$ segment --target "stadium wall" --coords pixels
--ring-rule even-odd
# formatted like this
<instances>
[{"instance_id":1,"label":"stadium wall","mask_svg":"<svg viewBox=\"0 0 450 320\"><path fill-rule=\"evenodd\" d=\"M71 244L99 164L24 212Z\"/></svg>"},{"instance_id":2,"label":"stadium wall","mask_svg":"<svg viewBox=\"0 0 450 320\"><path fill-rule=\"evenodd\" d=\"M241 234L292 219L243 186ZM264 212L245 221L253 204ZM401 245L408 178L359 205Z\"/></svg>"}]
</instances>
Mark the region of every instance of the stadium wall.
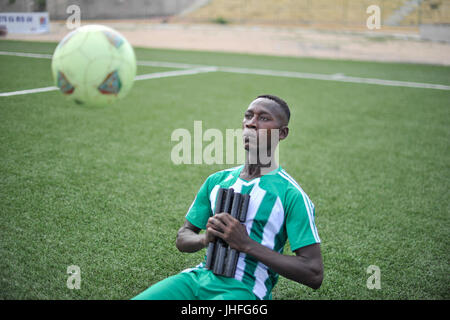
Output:
<instances>
[{"instance_id":1,"label":"stadium wall","mask_svg":"<svg viewBox=\"0 0 450 320\"><path fill-rule=\"evenodd\" d=\"M13 12L26 12L45 11L45 0L0 0L0 12L4 13Z\"/></svg>"},{"instance_id":2,"label":"stadium wall","mask_svg":"<svg viewBox=\"0 0 450 320\"><path fill-rule=\"evenodd\" d=\"M68 0L47 0L47 10L52 20L60 20L65 19L69 16L66 10L69 5L78 5L81 10L81 19L124 19L145 18L171 16L180 13L196 3L196 0L135 0L131 1L119 0L80 0L76 1Z\"/></svg>"}]
</instances>

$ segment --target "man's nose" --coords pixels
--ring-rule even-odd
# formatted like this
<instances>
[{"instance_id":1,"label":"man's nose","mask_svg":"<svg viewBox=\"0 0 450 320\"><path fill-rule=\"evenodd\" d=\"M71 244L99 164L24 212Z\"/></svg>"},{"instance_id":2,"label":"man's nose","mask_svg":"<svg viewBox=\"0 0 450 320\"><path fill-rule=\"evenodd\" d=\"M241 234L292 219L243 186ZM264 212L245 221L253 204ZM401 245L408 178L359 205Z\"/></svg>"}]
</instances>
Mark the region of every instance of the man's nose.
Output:
<instances>
[{"instance_id":1,"label":"man's nose","mask_svg":"<svg viewBox=\"0 0 450 320\"><path fill-rule=\"evenodd\" d=\"M254 116L250 119L246 120L245 125L245 127L250 128L256 129L257 127L257 125L256 116Z\"/></svg>"}]
</instances>

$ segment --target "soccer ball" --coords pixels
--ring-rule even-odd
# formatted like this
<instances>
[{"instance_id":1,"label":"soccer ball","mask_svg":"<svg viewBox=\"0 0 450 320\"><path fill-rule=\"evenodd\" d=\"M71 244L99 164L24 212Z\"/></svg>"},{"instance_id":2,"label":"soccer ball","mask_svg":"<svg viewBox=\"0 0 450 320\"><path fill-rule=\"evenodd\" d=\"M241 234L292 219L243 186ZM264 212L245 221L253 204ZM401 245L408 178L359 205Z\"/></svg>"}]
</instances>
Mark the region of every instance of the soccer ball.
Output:
<instances>
[{"instance_id":1,"label":"soccer ball","mask_svg":"<svg viewBox=\"0 0 450 320\"><path fill-rule=\"evenodd\" d=\"M136 58L132 47L126 39L114 29L101 25L85 25L71 32L63 38L56 48L52 58L52 74L56 85L64 95L78 103L90 106L104 106L126 96L132 87L136 72Z\"/></svg>"}]
</instances>

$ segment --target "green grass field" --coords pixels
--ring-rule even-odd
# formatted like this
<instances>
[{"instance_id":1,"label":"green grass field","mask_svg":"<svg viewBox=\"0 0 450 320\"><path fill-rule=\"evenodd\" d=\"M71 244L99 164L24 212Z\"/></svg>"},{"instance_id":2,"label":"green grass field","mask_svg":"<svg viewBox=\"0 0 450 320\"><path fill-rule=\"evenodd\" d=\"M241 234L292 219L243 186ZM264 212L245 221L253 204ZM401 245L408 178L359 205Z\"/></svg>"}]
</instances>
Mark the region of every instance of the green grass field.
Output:
<instances>
[{"instance_id":1,"label":"green grass field","mask_svg":"<svg viewBox=\"0 0 450 320\"><path fill-rule=\"evenodd\" d=\"M245 109L256 95L271 93L286 99L291 107L290 135L280 146L280 163L299 183L316 205L316 222L322 242L325 276L322 287L316 291L281 277L273 292L273 299L450 299L449 270L450 108L450 91L215 72L202 74L138 81L127 98L106 108L88 108L69 102L57 91L5 97L0 97L0 299L129 299L154 283L200 262L205 250L192 254L179 253L175 246L176 234L198 189L209 174L234 165L174 165L171 161L171 133L179 127L193 132L194 120L203 120L203 128L239 128ZM137 59L333 74L340 73L351 76L443 84L450 85L450 68L441 66L325 60L136 48ZM5 92L51 86L50 60L0 55L0 92ZM2 40L0 50L51 54L57 44L10 41ZM66 284L70 264L81 267L81 290L69 290ZM381 271L381 290L366 288L369 265L377 265ZM162 68L138 67L138 74L174 70Z\"/></svg>"}]
</instances>

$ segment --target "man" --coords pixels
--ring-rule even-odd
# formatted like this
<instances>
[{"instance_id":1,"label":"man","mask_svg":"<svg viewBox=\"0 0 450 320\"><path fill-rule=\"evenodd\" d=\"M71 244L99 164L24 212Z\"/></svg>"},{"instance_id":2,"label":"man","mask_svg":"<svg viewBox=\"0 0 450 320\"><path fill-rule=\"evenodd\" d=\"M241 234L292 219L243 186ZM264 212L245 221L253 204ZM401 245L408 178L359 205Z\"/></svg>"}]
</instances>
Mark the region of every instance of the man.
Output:
<instances>
[{"instance_id":1,"label":"man","mask_svg":"<svg viewBox=\"0 0 450 320\"><path fill-rule=\"evenodd\" d=\"M204 267L204 263L161 281L135 297L134 299L159 299L163 300L184 299L228 299L232 300L271 299L271 292L277 281L279 274L287 278L315 289L319 288L323 279L323 266L320 248L320 241L315 224L315 209L313 203L293 178L276 163L274 153L279 141L285 139L289 134L288 124L290 117L289 107L284 100L272 95L263 95L256 98L245 112L243 122L243 136L246 153L246 162L242 166L217 172L208 177L200 189L186 216L185 224L178 231L176 246L181 252L195 252L204 248L217 238L221 238L232 248L240 252L234 278L218 276ZM251 195L246 220L243 225L228 213L213 214L218 188L233 188L235 192ZM283 248L288 239L295 256L283 255ZM262 162L260 157L261 145L265 145L268 161ZM201 229L206 229L206 233L200 233Z\"/></svg>"}]
</instances>

